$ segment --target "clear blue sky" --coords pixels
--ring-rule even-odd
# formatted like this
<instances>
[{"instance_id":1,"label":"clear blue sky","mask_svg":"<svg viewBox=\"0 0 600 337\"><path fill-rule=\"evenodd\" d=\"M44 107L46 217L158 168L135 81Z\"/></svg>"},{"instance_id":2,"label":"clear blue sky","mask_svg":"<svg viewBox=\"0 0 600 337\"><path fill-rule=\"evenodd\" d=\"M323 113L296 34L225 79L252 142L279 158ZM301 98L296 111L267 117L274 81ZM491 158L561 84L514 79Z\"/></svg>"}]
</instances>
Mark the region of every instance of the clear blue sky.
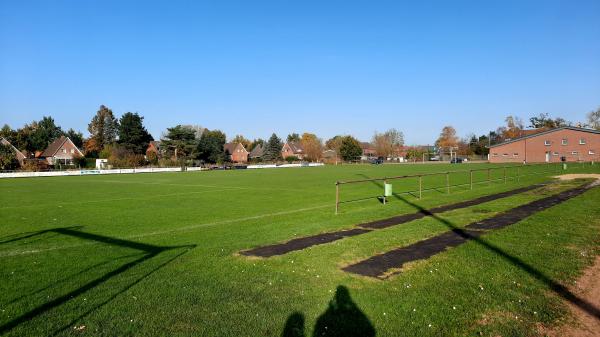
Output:
<instances>
[{"instance_id":1,"label":"clear blue sky","mask_svg":"<svg viewBox=\"0 0 600 337\"><path fill-rule=\"evenodd\" d=\"M283 138L290 132L312 131L325 139L336 134L352 134L367 141L375 131L395 127L404 132L407 144L433 143L444 124L454 125L462 137L469 132L484 133L499 126L508 113L525 118L543 112L581 122L587 112L600 106L600 1L408 1L208 1L44 1L4 0L0 2L0 124L7 123L14 128L51 114L64 129L71 127L86 132L87 124L101 103L110 107L118 116L127 111L140 112L153 136L159 137L164 128L178 124L197 124L225 131L230 138L239 133L251 138L268 136L275 131Z\"/></svg>"}]
</instances>

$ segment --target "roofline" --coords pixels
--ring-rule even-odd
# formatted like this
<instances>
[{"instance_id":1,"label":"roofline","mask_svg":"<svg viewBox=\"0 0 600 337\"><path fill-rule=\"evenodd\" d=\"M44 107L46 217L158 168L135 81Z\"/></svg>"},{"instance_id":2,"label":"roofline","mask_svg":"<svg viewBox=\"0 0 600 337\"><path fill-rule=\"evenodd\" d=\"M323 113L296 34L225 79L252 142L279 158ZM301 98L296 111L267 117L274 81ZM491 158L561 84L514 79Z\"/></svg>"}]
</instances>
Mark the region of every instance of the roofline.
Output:
<instances>
[{"instance_id":1,"label":"roofline","mask_svg":"<svg viewBox=\"0 0 600 337\"><path fill-rule=\"evenodd\" d=\"M543 135L554 132L562 130L569 130L585 132L600 134L600 130L599 130L569 126L562 126L564 127L555 128L529 135L520 137L513 139L497 144L490 146L490 149L496 147L515 142L525 139L537 137Z\"/></svg>"},{"instance_id":2,"label":"roofline","mask_svg":"<svg viewBox=\"0 0 600 337\"><path fill-rule=\"evenodd\" d=\"M65 139L60 145L57 149L50 157L54 157L59 151L59 150L67 141L67 140L71 142L79 154L83 157L84 157L84 155L79 149L72 141L68 136L64 136ZM44 150L42 153L42 155L44 151L45 152Z\"/></svg>"}]
</instances>

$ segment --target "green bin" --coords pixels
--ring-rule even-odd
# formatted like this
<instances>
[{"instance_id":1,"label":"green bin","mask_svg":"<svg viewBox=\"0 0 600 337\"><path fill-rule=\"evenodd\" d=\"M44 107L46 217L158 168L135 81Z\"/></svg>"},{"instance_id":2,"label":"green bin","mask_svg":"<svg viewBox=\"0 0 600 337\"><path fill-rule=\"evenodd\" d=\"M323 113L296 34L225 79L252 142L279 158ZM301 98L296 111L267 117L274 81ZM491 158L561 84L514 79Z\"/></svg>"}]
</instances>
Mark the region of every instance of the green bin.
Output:
<instances>
[{"instance_id":1,"label":"green bin","mask_svg":"<svg viewBox=\"0 0 600 337\"><path fill-rule=\"evenodd\" d=\"M386 183L384 185L384 195L385 197L389 197L392 196L393 192L392 191L392 184Z\"/></svg>"}]
</instances>

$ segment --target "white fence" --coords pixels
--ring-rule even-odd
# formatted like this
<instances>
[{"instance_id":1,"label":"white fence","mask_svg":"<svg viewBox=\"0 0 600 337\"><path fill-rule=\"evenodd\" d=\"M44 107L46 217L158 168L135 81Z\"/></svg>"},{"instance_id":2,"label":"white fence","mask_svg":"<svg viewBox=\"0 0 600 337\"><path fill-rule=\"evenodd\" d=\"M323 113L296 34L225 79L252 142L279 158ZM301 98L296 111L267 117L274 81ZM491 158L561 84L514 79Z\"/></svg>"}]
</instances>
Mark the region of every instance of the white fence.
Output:
<instances>
[{"instance_id":1,"label":"white fence","mask_svg":"<svg viewBox=\"0 0 600 337\"><path fill-rule=\"evenodd\" d=\"M105 169L99 170L95 169L89 170L72 170L60 171L26 172L8 172L0 173L0 178L8 178L31 177L42 177L65 176L97 175L112 174L126 174L143 173L166 172L182 172L182 167L173 167L171 168L142 168L120 169Z\"/></svg>"},{"instance_id":2,"label":"white fence","mask_svg":"<svg viewBox=\"0 0 600 337\"><path fill-rule=\"evenodd\" d=\"M207 168L197 167L188 167L184 169L180 167L162 168L154 168L140 168L118 169L101 169L79 170L54 171L32 172L4 172L0 173L0 178L14 178L37 177L70 176L95 175L118 174L152 173L165 172L198 171L208 170ZM309 167L322 166L325 164L319 163L305 163L303 164L263 165L248 165L247 169L279 168L300 167Z\"/></svg>"},{"instance_id":3,"label":"white fence","mask_svg":"<svg viewBox=\"0 0 600 337\"><path fill-rule=\"evenodd\" d=\"M324 164L322 163L303 163L301 164L287 164L277 165L273 164L253 165L249 165L248 164L247 169L254 169L273 168L280 168L301 167L309 167L324 166Z\"/></svg>"}]
</instances>

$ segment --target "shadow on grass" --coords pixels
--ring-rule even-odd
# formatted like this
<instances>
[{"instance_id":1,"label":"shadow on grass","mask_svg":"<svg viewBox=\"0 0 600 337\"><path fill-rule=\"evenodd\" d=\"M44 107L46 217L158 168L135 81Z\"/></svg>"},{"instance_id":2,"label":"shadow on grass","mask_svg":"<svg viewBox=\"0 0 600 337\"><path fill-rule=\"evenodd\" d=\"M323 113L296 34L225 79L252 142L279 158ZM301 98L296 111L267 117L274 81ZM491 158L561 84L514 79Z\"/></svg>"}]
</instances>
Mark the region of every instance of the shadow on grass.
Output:
<instances>
[{"instance_id":1,"label":"shadow on grass","mask_svg":"<svg viewBox=\"0 0 600 337\"><path fill-rule=\"evenodd\" d=\"M89 281L75 289L30 310L11 320L0 326L0 334L4 334L23 323L31 320L51 310L60 306L84 293L101 285L113 278L124 273L132 268L152 259L168 251L183 250L165 261L136 278L120 290L116 291L104 301L92 306L87 310L81 313L67 324L63 325L49 335L56 335L70 328L72 324L113 300L119 295L123 293L172 261L195 247L195 245L173 246L159 246L126 240L95 234L82 232L78 230L81 227L69 227L65 228L57 228L28 234L17 238L13 238L1 243L13 242L34 237L48 233L52 233L74 237L95 242L138 250L142 253L131 256L141 255L139 258L124 264L115 269Z\"/></svg>"},{"instance_id":2,"label":"shadow on grass","mask_svg":"<svg viewBox=\"0 0 600 337\"><path fill-rule=\"evenodd\" d=\"M313 333L313 337L372 337L376 335L376 330L366 315L360 309L352 299L348 290L345 286L338 286L334 296L325 312L318 317ZM305 337L305 322L304 315L299 312L295 312L287 318L281 337Z\"/></svg>"},{"instance_id":3,"label":"shadow on grass","mask_svg":"<svg viewBox=\"0 0 600 337\"><path fill-rule=\"evenodd\" d=\"M543 283L547 286L555 293L564 299L570 302L600 320L600 309L595 306L591 303L581 298L574 294L567 288L554 280L535 267L529 264L518 257L512 255L495 245L490 243L476 235L471 234L467 230L460 228L451 222L400 196L394 196L398 199L421 212L427 213L432 218L448 227L451 231L464 238L473 241L499 256L513 265L528 273L532 277Z\"/></svg>"}]
</instances>

